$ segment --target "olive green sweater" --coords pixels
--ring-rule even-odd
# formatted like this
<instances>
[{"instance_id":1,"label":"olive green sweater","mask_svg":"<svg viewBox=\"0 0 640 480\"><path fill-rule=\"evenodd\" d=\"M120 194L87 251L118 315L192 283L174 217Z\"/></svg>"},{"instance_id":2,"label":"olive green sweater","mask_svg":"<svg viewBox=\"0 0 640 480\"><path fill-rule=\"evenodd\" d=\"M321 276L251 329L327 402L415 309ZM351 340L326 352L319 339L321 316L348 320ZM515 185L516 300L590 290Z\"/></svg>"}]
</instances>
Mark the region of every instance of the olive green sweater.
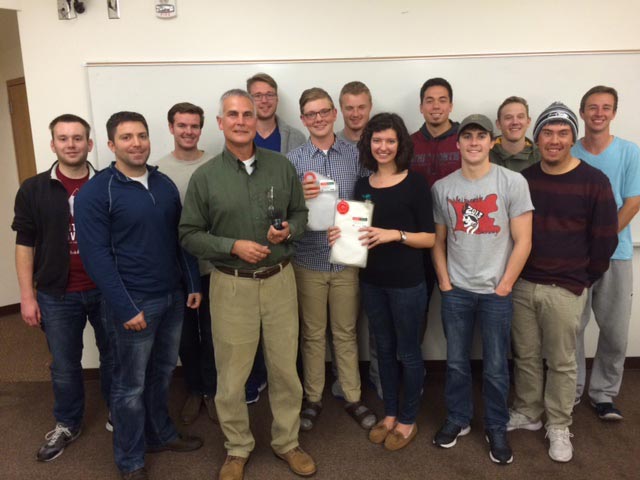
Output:
<instances>
[{"instance_id":1,"label":"olive green sweater","mask_svg":"<svg viewBox=\"0 0 640 480\"><path fill-rule=\"evenodd\" d=\"M490 153L490 161L495 164L499 165L514 171L519 172L539 161L540 157L537 147L527 137L525 140L525 148L521 151L513 155L504 150L502 143L502 137L498 137L494 146Z\"/></svg>"}]
</instances>

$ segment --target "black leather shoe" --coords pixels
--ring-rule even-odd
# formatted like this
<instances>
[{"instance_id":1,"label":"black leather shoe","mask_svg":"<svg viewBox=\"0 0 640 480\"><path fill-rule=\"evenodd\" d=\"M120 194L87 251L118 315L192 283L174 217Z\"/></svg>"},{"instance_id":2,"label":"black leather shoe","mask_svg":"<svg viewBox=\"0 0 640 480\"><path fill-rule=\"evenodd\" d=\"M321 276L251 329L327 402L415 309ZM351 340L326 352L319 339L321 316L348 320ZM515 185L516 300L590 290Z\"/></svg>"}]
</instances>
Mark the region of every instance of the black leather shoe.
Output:
<instances>
[{"instance_id":1,"label":"black leather shoe","mask_svg":"<svg viewBox=\"0 0 640 480\"><path fill-rule=\"evenodd\" d=\"M121 473L122 480L148 480L147 470L143 467L134 471L126 473Z\"/></svg>"},{"instance_id":2,"label":"black leather shoe","mask_svg":"<svg viewBox=\"0 0 640 480\"><path fill-rule=\"evenodd\" d=\"M185 452L193 451L199 449L203 444L203 440L198 437L185 435L179 433L177 437L172 441L160 446L149 446L145 449L147 453L156 453L164 451Z\"/></svg>"}]
</instances>

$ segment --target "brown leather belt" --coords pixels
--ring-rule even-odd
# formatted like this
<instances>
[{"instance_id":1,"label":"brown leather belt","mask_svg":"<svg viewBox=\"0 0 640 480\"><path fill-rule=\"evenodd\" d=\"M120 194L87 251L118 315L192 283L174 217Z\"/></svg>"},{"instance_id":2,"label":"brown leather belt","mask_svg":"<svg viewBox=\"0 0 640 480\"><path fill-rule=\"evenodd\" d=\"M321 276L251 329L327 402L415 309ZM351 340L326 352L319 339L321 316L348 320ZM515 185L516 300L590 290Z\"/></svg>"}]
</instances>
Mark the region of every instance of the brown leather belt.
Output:
<instances>
[{"instance_id":1,"label":"brown leather belt","mask_svg":"<svg viewBox=\"0 0 640 480\"><path fill-rule=\"evenodd\" d=\"M216 269L223 273L243 278L251 278L255 280L269 278L281 272L289 263L289 258L280 263L273 266L254 270L244 270L221 266L216 266Z\"/></svg>"}]
</instances>

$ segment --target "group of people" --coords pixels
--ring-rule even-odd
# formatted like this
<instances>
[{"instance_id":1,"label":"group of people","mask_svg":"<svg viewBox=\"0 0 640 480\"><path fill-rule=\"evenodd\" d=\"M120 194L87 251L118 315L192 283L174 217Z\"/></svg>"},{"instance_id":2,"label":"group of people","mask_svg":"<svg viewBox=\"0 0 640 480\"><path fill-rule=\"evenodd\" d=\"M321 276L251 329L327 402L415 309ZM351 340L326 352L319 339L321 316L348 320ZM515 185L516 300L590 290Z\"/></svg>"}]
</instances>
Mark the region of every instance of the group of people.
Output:
<instances>
[{"instance_id":1,"label":"group of people","mask_svg":"<svg viewBox=\"0 0 640 480\"><path fill-rule=\"evenodd\" d=\"M601 420L621 420L622 414L613 403L621 384L631 308L632 247L629 223L640 208L640 148L611 134L619 97L613 87L595 86L583 96L579 112L586 130L580 139L578 116L564 104L554 101L535 121L532 141L525 136L531 121L526 100L513 96L499 106L495 124L484 115L472 114L458 123L450 120L454 91L444 78L429 78L419 91L423 126L411 136L400 116L389 112L372 115L372 94L359 80L344 85L338 100L346 127L335 133L338 110L328 92L316 87L305 90L299 100L300 118L308 137L277 116L278 86L273 77L261 72L247 80L246 90L232 89L221 95L217 122L226 143L217 155L197 148L205 121L202 108L190 103L175 104L167 114L175 149L149 166L150 140L146 118L135 112L117 112L107 121L108 145L116 160L99 173L86 161L93 146L87 121L70 113L55 118L50 125L55 164L22 184L15 201L16 260L23 318L28 325L42 327L51 352L55 426L37 453L38 461L53 461L81 432L84 404L81 360L82 334L88 318L94 329L99 351L102 393L109 412L106 428L113 431L114 459L123 479L148 479L144 454L168 450L182 452L200 449L203 440L178 431L168 413L168 394L172 373L180 356L189 393L179 418L187 426L204 410L224 433L227 456L219 472L219 480L240 480L254 445L247 408L267 386L273 415L271 448L298 476L311 476L318 470L314 459L299 446L299 430L310 431L321 418L327 341L331 350L336 378L331 393L344 401L345 413L368 432L369 440L391 451L405 447L416 436L425 372L421 351L430 299L437 283L443 300L441 314L447 345L446 416L432 443L448 449L470 431L473 409L470 353L475 322L482 335L484 428L492 462L507 464L514 460L506 432L516 429L540 430L544 417L551 459L564 463L572 458L570 418L586 387L583 332L594 311L600 334L587 395ZM366 269L330 263L330 248L340 238L341 230L309 231L307 204L323 192L315 174L327 177L341 200L370 201L375 205L371 226L360 229L360 241L369 249ZM371 355L369 378L385 405L381 419L363 402L356 330L361 304L369 323ZM508 351L514 356L514 405L509 406ZM302 373L297 367L299 338Z\"/></svg>"}]
</instances>

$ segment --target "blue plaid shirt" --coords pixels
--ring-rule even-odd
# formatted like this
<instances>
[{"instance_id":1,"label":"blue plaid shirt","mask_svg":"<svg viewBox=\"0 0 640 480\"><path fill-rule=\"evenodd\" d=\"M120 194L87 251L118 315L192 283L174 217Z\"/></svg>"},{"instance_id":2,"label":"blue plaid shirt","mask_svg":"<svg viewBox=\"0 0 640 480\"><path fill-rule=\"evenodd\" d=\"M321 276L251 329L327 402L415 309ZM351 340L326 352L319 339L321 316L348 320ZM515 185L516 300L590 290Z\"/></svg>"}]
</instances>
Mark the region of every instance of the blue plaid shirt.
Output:
<instances>
[{"instance_id":1,"label":"blue plaid shirt","mask_svg":"<svg viewBox=\"0 0 640 480\"><path fill-rule=\"evenodd\" d=\"M306 172L312 171L330 178L336 182L338 186L340 199L353 200L355 184L358 178L369 175L369 171L361 167L358 159L359 155L356 146L349 143L336 136L335 141L326 154L309 140L304 144L288 153L287 156L295 168L301 182ZM304 235L296 244L296 252L294 258L294 262L301 267L316 271L335 272L343 270L345 266L330 264L329 259L330 250L326 231L305 231Z\"/></svg>"}]
</instances>

